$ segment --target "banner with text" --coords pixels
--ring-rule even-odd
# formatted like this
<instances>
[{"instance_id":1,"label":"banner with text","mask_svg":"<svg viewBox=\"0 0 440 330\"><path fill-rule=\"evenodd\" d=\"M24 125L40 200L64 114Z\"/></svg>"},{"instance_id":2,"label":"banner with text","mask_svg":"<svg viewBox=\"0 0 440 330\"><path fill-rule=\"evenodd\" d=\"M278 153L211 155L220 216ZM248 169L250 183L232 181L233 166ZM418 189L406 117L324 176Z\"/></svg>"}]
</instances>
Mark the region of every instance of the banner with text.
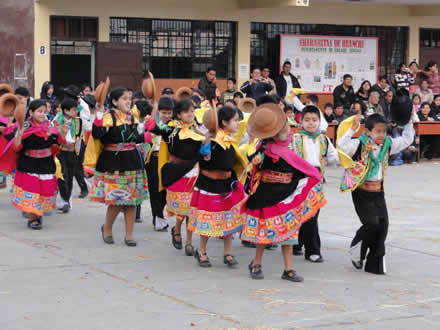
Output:
<instances>
[{"instance_id":1,"label":"banner with text","mask_svg":"<svg viewBox=\"0 0 440 330\"><path fill-rule=\"evenodd\" d=\"M290 61L292 64L291 72L298 78L302 88L314 93L331 93L336 86L342 83L342 76L347 73L353 75L353 86L356 92L363 80L369 80L372 85L376 83L377 77L378 38L374 38L323 36L293 35L280 35L280 69L285 61Z\"/></svg>"}]
</instances>

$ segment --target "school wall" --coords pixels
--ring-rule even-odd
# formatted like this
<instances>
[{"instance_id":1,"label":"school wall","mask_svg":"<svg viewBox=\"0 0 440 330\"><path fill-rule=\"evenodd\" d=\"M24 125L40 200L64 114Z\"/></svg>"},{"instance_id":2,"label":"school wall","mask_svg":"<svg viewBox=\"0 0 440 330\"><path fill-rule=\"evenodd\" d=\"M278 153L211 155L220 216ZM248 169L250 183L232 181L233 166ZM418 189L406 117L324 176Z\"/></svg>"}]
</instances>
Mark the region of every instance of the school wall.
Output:
<instances>
[{"instance_id":1,"label":"school wall","mask_svg":"<svg viewBox=\"0 0 440 330\"><path fill-rule=\"evenodd\" d=\"M215 1L197 0L184 2L177 0L164 0L159 2L151 0L128 0L116 2L104 0L77 0L73 2L69 0L38 0L35 5L35 50L44 44L49 48L50 41L49 20L49 15L92 16L99 16L99 41L109 41L110 17L136 17L212 20L230 20L238 22L237 41L236 66L237 77L239 64L250 64L250 22L329 24L354 25L409 26L409 38L408 59L419 58L419 27L440 28L440 6L423 6L415 7L411 6L352 4L321 4L316 1L311 1L311 7L299 7L288 5L294 1L230 0ZM35 85L38 90L42 83L50 78L50 55L35 57ZM241 84L245 79L238 79Z\"/></svg>"}]
</instances>

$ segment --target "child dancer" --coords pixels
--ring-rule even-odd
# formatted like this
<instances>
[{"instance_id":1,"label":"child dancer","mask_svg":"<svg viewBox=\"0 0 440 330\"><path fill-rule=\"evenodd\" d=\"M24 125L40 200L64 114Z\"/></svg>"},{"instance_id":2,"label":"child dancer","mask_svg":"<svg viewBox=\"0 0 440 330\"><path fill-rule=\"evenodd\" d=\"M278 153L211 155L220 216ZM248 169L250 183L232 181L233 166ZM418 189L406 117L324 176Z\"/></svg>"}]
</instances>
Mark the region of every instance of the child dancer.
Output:
<instances>
[{"instance_id":1,"label":"child dancer","mask_svg":"<svg viewBox=\"0 0 440 330\"><path fill-rule=\"evenodd\" d=\"M147 132L140 135L137 128L138 120L133 117L130 111L131 101L129 91L123 88L115 88L109 95L111 108L107 113L98 112L92 129L92 137L88 143L94 143L94 139L99 139L103 145L103 150L98 159L91 191L91 200L108 205L105 223L101 228L102 236L105 243L114 244L112 233L112 227L119 213L123 211L125 219L125 245L130 246L136 246L137 242L133 238L133 230L136 212L136 206L141 204L147 197L147 182L141 158L136 148L136 143L151 142L151 134Z\"/></svg>"},{"instance_id":2,"label":"child dancer","mask_svg":"<svg viewBox=\"0 0 440 330\"><path fill-rule=\"evenodd\" d=\"M241 175L246 163L239 151L237 142L231 135L237 131L239 126L239 117L237 111L233 108L225 106L218 111L219 129L217 133L207 132L207 138L201 148L200 153L203 158L199 163L200 171L192 197L189 219L189 229L200 236L200 248L195 251L195 255L200 267L212 267L207 255L206 250L209 237L224 237L224 264L232 267L238 264L237 260L231 254L232 234L241 231L243 226L243 216L240 210L245 197L242 184L238 182L237 175Z\"/></svg>"},{"instance_id":3,"label":"child dancer","mask_svg":"<svg viewBox=\"0 0 440 330\"><path fill-rule=\"evenodd\" d=\"M384 117L379 114L372 114L365 120L365 130L360 138L351 139L357 129L362 117L359 113L354 119L352 127L337 141L337 146L349 156L353 158L353 164L347 167L341 182L341 191L352 191L353 204L362 224L352 241L350 250L353 266L358 269L362 269L363 263L366 257L365 271L376 274L386 274L385 255L385 242L388 230L388 216L384 193L384 187L383 183L389 156L395 154L408 147L414 141L414 130L411 122L405 126L401 137L391 138L387 136L387 122Z\"/></svg>"},{"instance_id":4,"label":"child dancer","mask_svg":"<svg viewBox=\"0 0 440 330\"><path fill-rule=\"evenodd\" d=\"M16 165L16 173L14 181L12 201L13 205L18 209L24 212L28 213L28 227L32 229L42 229L42 215L50 215L55 207L55 203L57 190L57 181L55 175L55 167L54 156L59 150L58 146L65 143L65 137L69 128L67 125L63 125L60 134L45 117L46 103L44 100L35 100L30 103L28 111L28 121L24 123L23 127L15 126L13 131L4 137L11 141L6 148L13 148L18 154L18 159ZM2 154L6 156L8 150L3 150Z\"/></svg>"},{"instance_id":5,"label":"child dancer","mask_svg":"<svg viewBox=\"0 0 440 330\"><path fill-rule=\"evenodd\" d=\"M155 119L151 120L146 126L154 135L160 135L162 139L159 154L159 190L163 189L162 186L167 188L167 207L169 215L176 215L176 226L172 228L171 234L173 246L177 249L182 249L181 228L183 220L187 219L189 212L191 197L198 170L197 165L201 145L205 138L203 134L198 130L195 120L194 109L191 101L186 99L177 102L174 111L174 120L165 125L158 124ZM185 254L190 257L195 253L192 244L192 232L187 229L187 235L185 247Z\"/></svg>"},{"instance_id":6,"label":"child dancer","mask_svg":"<svg viewBox=\"0 0 440 330\"><path fill-rule=\"evenodd\" d=\"M260 144L252 161L253 166L250 190L250 196L243 209L245 221L241 239L252 242L257 244L256 255L249 265L250 276L254 279L264 279L262 268L262 258L266 244L281 243L285 269L282 275L283 279L296 282L302 282L303 278L292 269L292 245L297 242L296 237L302 223L306 221L316 214L325 201L321 199L319 183L321 179L320 172L288 148L292 140L292 134L284 113L278 105L266 103L260 106L251 116L248 123L250 135L264 140Z\"/></svg>"},{"instance_id":7,"label":"child dancer","mask_svg":"<svg viewBox=\"0 0 440 330\"><path fill-rule=\"evenodd\" d=\"M320 111L316 106L310 105L302 109L301 120L302 130L295 134L293 139L290 145L290 149L297 153L298 155L320 171L323 177L324 171L324 167L326 158L329 163L337 163L339 159L338 154L332 143L325 135L320 133L319 127L321 118ZM324 262L320 250L321 244L318 225L319 210L312 218L302 225L299 234L299 243L293 247L294 254L299 256L303 244L305 247L305 259L315 263ZM321 200L326 201L323 193L321 190Z\"/></svg>"}]
</instances>

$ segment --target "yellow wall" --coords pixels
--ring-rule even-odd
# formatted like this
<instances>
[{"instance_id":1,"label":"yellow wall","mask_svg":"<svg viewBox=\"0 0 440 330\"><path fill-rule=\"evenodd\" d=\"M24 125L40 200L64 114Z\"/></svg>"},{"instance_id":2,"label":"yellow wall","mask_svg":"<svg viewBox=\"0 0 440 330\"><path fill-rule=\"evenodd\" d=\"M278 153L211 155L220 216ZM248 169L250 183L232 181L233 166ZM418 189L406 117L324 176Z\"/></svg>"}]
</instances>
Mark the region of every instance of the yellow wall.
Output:
<instances>
[{"instance_id":1,"label":"yellow wall","mask_svg":"<svg viewBox=\"0 0 440 330\"><path fill-rule=\"evenodd\" d=\"M177 0L129 0L119 1L97 0L38 0L35 5L35 46L50 45L49 26L49 15L99 16L99 41L109 41L109 16L125 17L171 18L182 19L221 20L238 21L237 57L236 70L238 76L238 67L239 63L250 64L250 21L266 22L322 24L405 26L409 26L409 40L408 59L419 58L419 27L440 28L440 6L425 6L413 7L409 6L340 4L319 4L313 1L311 7L299 7L291 6L292 0L276 0L270 1L264 0L224 0L220 1L202 0L185 1ZM35 58L35 88L38 92L43 82L50 79L50 54L43 56L37 54ZM265 8L269 4L277 8ZM182 4L187 4L191 6L182 8Z\"/></svg>"}]
</instances>

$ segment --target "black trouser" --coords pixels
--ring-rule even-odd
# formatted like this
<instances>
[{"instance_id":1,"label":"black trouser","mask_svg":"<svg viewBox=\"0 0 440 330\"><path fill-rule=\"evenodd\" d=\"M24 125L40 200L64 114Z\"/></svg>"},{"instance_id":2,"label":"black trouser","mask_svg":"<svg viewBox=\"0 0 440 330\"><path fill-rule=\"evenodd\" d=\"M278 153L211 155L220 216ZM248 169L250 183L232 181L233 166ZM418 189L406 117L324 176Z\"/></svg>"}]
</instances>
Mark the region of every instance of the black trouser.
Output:
<instances>
[{"instance_id":1,"label":"black trouser","mask_svg":"<svg viewBox=\"0 0 440 330\"><path fill-rule=\"evenodd\" d=\"M153 152L153 154L151 155L149 163L146 164L146 169L148 180L148 188L150 197L150 201L151 209L153 217L153 222L156 217L164 218L163 211L166 204L166 190L159 191L158 161L157 153Z\"/></svg>"},{"instance_id":2,"label":"black trouser","mask_svg":"<svg viewBox=\"0 0 440 330\"><path fill-rule=\"evenodd\" d=\"M359 217L362 224L352 241L351 247L361 242L361 258L363 261L366 257L365 271L377 274L383 274L385 271L384 261L385 251L385 242L387 235L389 222L386 204L384 196L384 192L368 192L358 189L352 192L352 198L356 212Z\"/></svg>"},{"instance_id":3,"label":"black trouser","mask_svg":"<svg viewBox=\"0 0 440 330\"><path fill-rule=\"evenodd\" d=\"M305 250L305 257L307 258L313 255L317 255L321 256L320 250L321 244L319 232L318 221L320 210L317 211L316 215L302 225L299 232L298 245L294 245L294 249L299 250L304 244Z\"/></svg>"},{"instance_id":4,"label":"black trouser","mask_svg":"<svg viewBox=\"0 0 440 330\"><path fill-rule=\"evenodd\" d=\"M417 157L418 153L416 148L416 151L411 151L407 149L406 149L402 151L402 158L405 163L412 163L416 161L417 159Z\"/></svg>"},{"instance_id":5,"label":"black trouser","mask_svg":"<svg viewBox=\"0 0 440 330\"><path fill-rule=\"evenodd\" d=\"M81 192L88 192L88 187L85 181L84 169L83 167L85 152L85 145L83 141L81 141L81 147L79 156L77 158L77 163L75 167L74 175L77 182L81 190Z\"/></svg>"},{"instance_id":6,"label":"black trouser","mask_svg":"<svg viewBox=\"0 0 440 330\"><path fill-rule=\"evenodd\" d=\"M60 162L62 170L63 180L58 179L59 192L63 200L67 203L69 203L72 192L73 183L73 179L75 171L75 167L77 163L77 157L74 151L61 151L57 156Z\"/></svg>"}]
</instances>

